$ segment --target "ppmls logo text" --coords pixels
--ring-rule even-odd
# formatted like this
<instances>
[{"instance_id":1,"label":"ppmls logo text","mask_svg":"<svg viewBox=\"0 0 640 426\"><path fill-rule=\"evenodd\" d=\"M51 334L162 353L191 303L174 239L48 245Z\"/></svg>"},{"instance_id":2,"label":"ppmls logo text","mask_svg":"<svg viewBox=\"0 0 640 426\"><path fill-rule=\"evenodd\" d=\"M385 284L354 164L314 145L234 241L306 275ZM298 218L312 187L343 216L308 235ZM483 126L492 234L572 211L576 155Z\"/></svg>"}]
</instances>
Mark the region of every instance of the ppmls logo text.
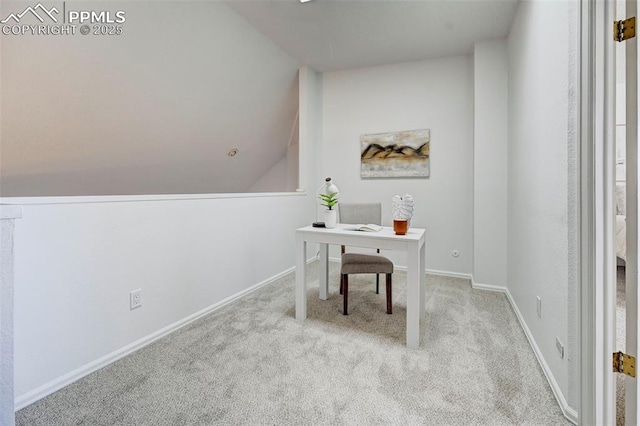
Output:
<instances>
[{"instance_id":1,"label":"ppmls logo text","mask_svg":"<svg viewBox=\"0 0 640 426\"><path fill-rule=\"evenodd\" d=\"M23 10L11 13L0 21L3 35L75 35L79 25L80 33L84 35L92 34L101 35L122 35L122 25L126 20L126 12L122 10L81 10L67 9L66 1L54 6L48 7L39 2L34 6L29 5Z\"/></svg>"}]
</instances>

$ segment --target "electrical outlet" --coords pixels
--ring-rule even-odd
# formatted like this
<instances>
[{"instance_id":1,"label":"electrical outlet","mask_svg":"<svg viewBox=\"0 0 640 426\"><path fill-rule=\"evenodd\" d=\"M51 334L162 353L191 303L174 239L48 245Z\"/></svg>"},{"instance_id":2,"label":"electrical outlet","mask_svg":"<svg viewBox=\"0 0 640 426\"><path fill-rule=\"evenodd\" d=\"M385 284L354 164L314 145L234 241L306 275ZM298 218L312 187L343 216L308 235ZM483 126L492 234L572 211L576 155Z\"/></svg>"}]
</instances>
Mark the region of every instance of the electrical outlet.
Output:
<instances>
[{"instance_id":1,"label":"electrical outlet","mask_svg":"<svg viewBox=\"0 0 640 426\"><path fill-rule=\"evenodd\" d=\"M541 304L542 302L540 297L538 295L536 298L537 302L537 306L536 304L537 310L537 315L540 319L541 317Z\"/></svg>"},{"instance_id":2,"label":"electrical outlet","mask_svg":"<svg viewBox=\"0 0 640 426\"><path fill-rule=\"evenodd\" d=\"M130 294L130 310L132 310L138 308L142 306L141 295L141 289L136 289L138 290L131 291Z\"/></svg>"},{"instance_id":3,"label":"electrical outlet","mask_svg":"<svg viewBox=\"0 0 640 426\"><path fill-rule=\"evenodd\" d=\"M564 348L561 342L557 336L556 339L556 347L558 351L561 358L563 359L564 357Z\"/></svg>"},{"instance_id":4,"label":"electrical outlet","mask_svg":"<svg viewBox=\"0 0 640 426\"><path fill-rule=\"evenodd\" d=\"M457 256L458 258L460 254L458 250L453 250L451 253L452 256L457 258Z\"/></svg>"}]
</instances>

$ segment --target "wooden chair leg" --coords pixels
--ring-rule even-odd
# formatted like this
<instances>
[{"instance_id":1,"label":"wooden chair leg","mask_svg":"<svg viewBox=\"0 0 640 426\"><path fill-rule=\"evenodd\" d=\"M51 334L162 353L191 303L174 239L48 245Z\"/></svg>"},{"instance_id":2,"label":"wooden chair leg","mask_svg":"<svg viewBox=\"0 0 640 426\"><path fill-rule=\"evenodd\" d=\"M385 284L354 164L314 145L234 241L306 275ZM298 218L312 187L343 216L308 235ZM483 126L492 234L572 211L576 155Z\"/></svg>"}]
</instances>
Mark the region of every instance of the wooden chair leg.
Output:
<instances>
[{"instance_id":1,"label":"wooden chair leg","mask_svg":"<svg viewBox=\"0 0 640 426\"><path fill-rule=\"evenodd\" d=\"M376 294L379 294L379 274L376 274ZM380 248L376 249L378 254L380 253Z\"/></svg>"},{"instance_id":2,"label":"wooden chair leg","mask_svg":"<svg viewBox=\"0 0 640 426\"><path fill-rule=\"evenodd\" d=\"M343 284L344 276L345 275L341 274L340 285L339 293L342 294L343 294Z\"/></svg>"},{"instance_id":3,"label":"wooden chair leg","mask_svg":"<svg viewBox=\"0 0 640 426\"><path fill-rule=\"evenodd\" d=\"M387 314L392 314L392 274L386 274L386 286L387 308Z\"/></svg>"},{"instance_id":4,"label":"wooden chair leg","mask_svg":"<svg viewBox=\"0 0 640 426\"><path fill-rule=\"evenodd\" d=\"M343 289L343 298L344 302L343 311L343 315L348 315L348 277L347 273L342 275Z\"/></svg>"}]
</instances>

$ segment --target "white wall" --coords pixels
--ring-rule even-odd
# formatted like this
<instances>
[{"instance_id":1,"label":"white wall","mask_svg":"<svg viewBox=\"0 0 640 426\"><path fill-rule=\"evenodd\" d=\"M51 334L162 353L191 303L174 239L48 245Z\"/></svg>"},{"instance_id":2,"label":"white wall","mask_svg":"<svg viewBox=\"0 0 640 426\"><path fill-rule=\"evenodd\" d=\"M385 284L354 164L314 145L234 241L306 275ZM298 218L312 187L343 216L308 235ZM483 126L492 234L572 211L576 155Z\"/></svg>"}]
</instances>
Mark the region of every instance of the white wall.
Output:
<instances>
[{"instance_id":1,"label":"white wall","mask_svg":"<svg viewBox=\"0 0 640 426\"><path fill-rule=\"evenodd\" d=\"M299 188L300 172L301 169L300 164L300 139L299 114L295 122L292 138L288 146L285 159L286 163L287 174L286 191L295 191ZM308 168L304 171L309 172Z\"/></svg>"},{"instance_id":2,"label":"white wall","mask_svg":"<svg viewBox=\"0 0 640 426\"><path fill-rule=\"evenodd\" d=\"M287 187L288 163L286 156L277 163L264 175L249 188L248 192L252 193L267 192L276 192L280 189L281 190Z\"/></svg>"},{"instance_id":3,"label":"white wall","mask_svg":"<svg viewBox=\"0 0 640 426\"><path fill-rule=\"evenodd\" d=\"M322 141L322 125L324 118L322 112L322 75L308 66L302 66L299 71L300 95L299 136L299 169L307 173L300 173L299 188L308 190L315 198L315 190L324 180L319 181L316 173L323 168L320 156Z\"/></svg>"},{"instance_id":4,"label":"white wall","mask_svg":"<svg viewBox=\"0 0 640 426\"><path fill-rule=\"evenodd\" d=\"M294 263L294 229L311 222L312 208L310 197L303 194L257 197L111 202L49 203L48 199L30 199L38 204L23 204L23 217L15 227L15 385L18 404L24 405L81 376L105 359L116 357L129 345L292 267ZM143 307L129 310L129 291L142 288Z\"/></svg>"},{"instance_id":5,"label":"white wall","mask_svg":"<svg viewBox=\"0 0 640 426\"><path fill-rule=\"evenodd\" d=\"M507 287L507 174L508 98L507 94L508 76L508 63L506 39L478 42L474 47L474 233L473 275L475 283L501 287Z\"/></svg>"},{"instance_id":6,"label":"white wall","mask_svg":"<svg viewBox=\"0 0 640 426\"><path fill-rule=\"evenodd\" d=\"M543 367L548 368L561 394L571 407L577 407L575 373L578 360L575 348L567 343L576 339L576 313L575 304L577 293L575 265L577 261L577 199L576 108L575 91L577 86L576 59L577 44L575 31L577 19L569 4L564 2L529 1L521 2L508 40L509 68L508 226L508 289L543 358ZM555 343L556 336L565 346L564 360L559 356ZM536 311L536 295L542 298L542 317L538 318Z\"/></svg>"},{"instance_id":7,"label":"white wall","mask_svg":"<svg viewBox=\"0 0 640 426\"><path fill-rule=\"evenodd\" d=\"M616 71L616 106L616 129L615 133L616 139L616 181L620 183L626 182L626 71L626 43L616 43L615 47L616 63L615 67ZM616 3L616 20L622 20L627 18L625 1L619 0Z\"/></svg>"},{"instance_id":8,"label":"white wall","mask_svg":"<svg viewBox=\"0 0 640 426\"><path fill-rule=\"evenodd\" d=\"M331 176L341 192L340 197L343 201L361 202L383 201L383 224L391 225L391 197L396 194L411 193L415 200L415 214L412 225L427 229L427 268L467 274L472 272L473 180L473 75L471 58L463 56L327 73L323 73L323 131L320 158L321 168L315 180L321 183L324 176ZM427 179L360 179L360 134L409 130L430 128L431 176ZM455 249L460 251L460 257L454 259L450 252ZM401 265L406 265L404 259L391 257Z\"/></svg>"},{"instance_id":9,"label":"white wall","mask_svg":"<svg viewBox=\"0 0 640 426\"><path fill-rule=\"evenodd\" d=\"M126 12L122 35L103 36L93 35L56 36L2 35L2 154L0 190L3 196L161 194L244 192L285 155L298 107L297 62L222 2L179 1L154 3L152 8L147 2L92 2L68 2L66 10L122 10ZM23 11L26 2L2 2L2 16ZM239 148L239 154L231 160L225 154L232 148Z\"/></svg>"},{"instance_id":10,"label":"white wall","mask_svg":"<svg viewBox=\"0 0 640 426\"><path fill-rule=\"evenodd\" d=\"M15 419L14 412L14 364L15 360L14 352L14 256L15 258L13 239L14 221L22 216L20 207L6 206L0 204L0 352L1 356L0 365L0 424L9 426L14 424Z\"/></svg>"},{"instance_id":11,"label":"white wall","mask_svg":"<svg viewBox=\"0 0 640 426\"><path fill-rule=\"evenodd\" d=\"M299 172L299 152L298 135L299 131L297 123L294 128L295 140L287 148L285 156L251 186L247 191L249 193L272 192L279 192L283 191L294 192L298 188Z\"/></svg>"}]
</instances>

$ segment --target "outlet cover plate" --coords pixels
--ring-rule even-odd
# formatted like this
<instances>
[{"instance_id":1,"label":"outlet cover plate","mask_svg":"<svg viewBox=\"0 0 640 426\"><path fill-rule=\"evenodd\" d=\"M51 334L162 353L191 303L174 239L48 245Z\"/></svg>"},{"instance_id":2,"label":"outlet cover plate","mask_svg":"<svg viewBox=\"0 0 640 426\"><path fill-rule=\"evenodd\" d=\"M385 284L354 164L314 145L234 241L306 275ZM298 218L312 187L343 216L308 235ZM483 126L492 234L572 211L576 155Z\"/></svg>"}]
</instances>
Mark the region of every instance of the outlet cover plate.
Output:
<instances>
[{"instance_id":1,"label":"outlet cover plate","mask_svg":"<svg viewBox=\"0 0 640 426\"><path fill-rule=\"evenodd\" d=\"M132 310L138 308L142 306L141 295L141 289L137 289L130 292L130 310Z\"/></svg>"},{"instance_id":2,"label":"outlet cover plate","mask_svg":"<svg viewBox=\"0 0 640 426\"><path fill-rule=\"evenodd\" d=\"M557 336L556 339L556 347L558 351L561 358L563 359L564 357L564 348L561 342Z\"/></svg>"}]
</instances>

